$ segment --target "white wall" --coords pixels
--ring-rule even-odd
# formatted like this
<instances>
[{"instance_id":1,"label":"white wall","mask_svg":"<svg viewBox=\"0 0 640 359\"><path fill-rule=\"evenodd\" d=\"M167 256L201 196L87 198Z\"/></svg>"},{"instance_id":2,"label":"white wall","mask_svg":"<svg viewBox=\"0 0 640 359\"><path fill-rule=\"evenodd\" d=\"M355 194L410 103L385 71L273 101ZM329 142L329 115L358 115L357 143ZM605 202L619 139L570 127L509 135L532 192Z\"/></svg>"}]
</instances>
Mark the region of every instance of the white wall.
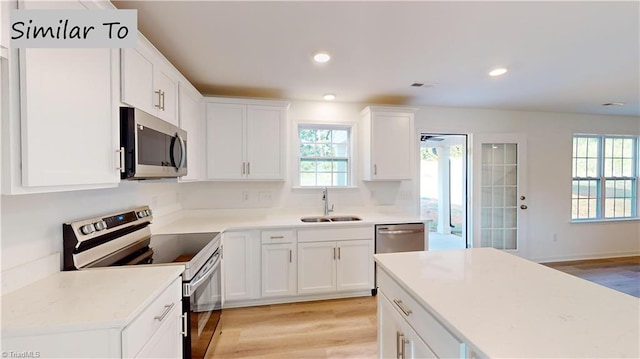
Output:
<instances>
[{"instance_id":1,"label":"white wall","mask_svg":"<svg viewBox=\"0 0 640 359\"><path fill-rule=\"evenodd\" d=\"M416 116L416 132L473 134L486 133L524 133L528 143L528 167L527 174L529 206L528 213L529 221L526 256L537 261L547 261L640 254L640 221L621 221L602 223L570 223L571 176L571 146L573 133L640 134L640 118L632 117L610 116L435 107L421 107ZM180 185L183 208L250 209L262 208L264 212L285 211L321 214L323 206L320 190L292 188L295 148L288 147L288 181L273 183L197 183ZM417 181L379 183L358 181L358 189L330 190L330 199L338 212L368 209L391 212L398 211L417 214L419 190ZM351 104L292 101L289 113L289 140L295 144L295 121L328 122L357 122L364 104ZM248 200L243 200L243 193L248 194ZM416 169L414 178L418 178Z\"/></svg>"},{"instance_id":2,"label":"white wall","mask_svg":"<svg viewBox=\"0 0 640 359\"><path fill-rule=\"evenodd\" d=\"M7 293L58 271L62 268L62 223L114 212L128 208L146 204L151 205L155 217L160 216L180 209L178 194L178 183L122 182L118 188L95 190L26 195L1 196L1 247L2 293Z\"/></svg>"}]
</instances>

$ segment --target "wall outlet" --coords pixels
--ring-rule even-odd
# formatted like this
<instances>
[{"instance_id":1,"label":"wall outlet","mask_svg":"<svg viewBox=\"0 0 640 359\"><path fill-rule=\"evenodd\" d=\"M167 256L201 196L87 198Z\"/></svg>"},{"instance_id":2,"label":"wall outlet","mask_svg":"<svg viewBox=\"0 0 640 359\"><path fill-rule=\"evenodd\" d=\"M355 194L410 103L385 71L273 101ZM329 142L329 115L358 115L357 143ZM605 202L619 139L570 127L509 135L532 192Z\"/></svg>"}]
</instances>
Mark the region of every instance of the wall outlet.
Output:
<instances>
[{"instance_id":1,"label":"wall outlet","mask_svg":"<svg viewBox=\"0 0 640 359\"><path fill-rule=\"evenodd\" d=\"M250 198L249 193L248 191L243 191L242 194L242 202L248 202Z\"/></svg>"},{"instance_id":2,"label":"wall outlet","mask_svg":"<svg viewBox=\"0 0 640 359\"><path fill-rule=\"evenodd\" d=\"M261 191L263 192L259 192L259 202L267 203L272 201L272 193L269 191Z\"/></svg>"}]
</instances>

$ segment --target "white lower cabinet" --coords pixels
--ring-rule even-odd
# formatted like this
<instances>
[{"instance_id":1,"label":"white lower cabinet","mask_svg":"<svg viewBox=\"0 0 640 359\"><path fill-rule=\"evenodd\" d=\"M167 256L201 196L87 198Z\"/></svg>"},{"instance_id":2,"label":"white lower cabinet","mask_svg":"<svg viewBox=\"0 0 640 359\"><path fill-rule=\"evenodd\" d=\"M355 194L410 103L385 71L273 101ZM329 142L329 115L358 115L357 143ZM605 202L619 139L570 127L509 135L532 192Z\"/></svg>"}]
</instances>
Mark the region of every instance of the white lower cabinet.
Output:
<instances>
[{"instance_id":1,"label":"white lower cabinet","mask_svg":"<svg viewBox=\"0 0 640 359\"><path fill-rule=\"evenodd\" d=\"M373 241L368 239L357 240L306 242L298 244L298 265L299 269L298 282L298 294L325 293L340 291L353 291L373 289Z\"/></svg>"},{"instance_id":2,"label":"white lower cabinet","mask_svg":"<svg viewBox=\"0 0 640 359\"><path fill-rule=\"evenodd\" d=\"M176 358L182 356L182 304L181 279L178 278L161 294L135 319L122 331L122 358Z\"/></svg>"},{"instance_id":3,"label":"white lower cabinet","mask_svg":"<svg viewBox=\"0 0 640 359\"><path fill-rule=\"evenodd\" d=\"M254 299L260 296L260 231L242 231L240 232L224 232L222 239L223 250L222 259L223 291L223 305L237 301Z\"/></svg>"},{"instance_id":4,"label":"white lower cabinet","mask_svg":"<svg viewBox=\"0 0 640 359\"><path fill-rule=\"evenodd\" d=\"M393 307L391 303L384 294L377 295L378 301L378 332L379 358L400 358L404 359L415 358L438 358L429 348L426 344Z\"/></svg>"},{"instance_id":5,"label":"white lower cabinet","mask_svg":"<svg viewBox=\"0 0 640 359\"><path fill-rule=\"evenodd\" d=\"M377 277L377 284L379 288L378 302L379 310L378 320L380 353L381 357L395 356L395 349L388 347L393 346L389 344L395 335L390 332L395 331L390 326L400 326L405 337L413 338L415 333L415 339L409 339L413 344L407 346L416 354L412 356L404 356L404 358L416 358L420 357L435 358L464 358L467 354L466 344L460 340L436 319L429 311L419 304L416 300L382 269L378 266ZM430 351L423 356L417 354L423 352L420 344L420 339Z\"/></svg>"},{"instance_id":6,"label":"white lower cabinet","mask_svg":"<svg viewBox=\"0 0 640 359\"><path fill-rule=\"evenodd\" d=\"M286 230L284 231L263 231L261 236L262 266L262 289L261 293L262 297L276 297L296 295L297 291L296 283L297 271L297 256L295 230Z\"/></svg>"}]
</instances>

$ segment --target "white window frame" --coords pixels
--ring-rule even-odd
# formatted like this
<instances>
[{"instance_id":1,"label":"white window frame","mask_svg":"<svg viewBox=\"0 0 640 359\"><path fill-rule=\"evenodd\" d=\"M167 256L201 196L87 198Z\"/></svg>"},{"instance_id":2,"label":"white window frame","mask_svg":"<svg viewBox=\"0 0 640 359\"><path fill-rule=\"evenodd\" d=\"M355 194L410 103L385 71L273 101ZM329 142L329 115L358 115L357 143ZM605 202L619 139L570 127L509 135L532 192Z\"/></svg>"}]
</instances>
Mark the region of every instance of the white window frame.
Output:
<instances>
[{"instance_id":1,"label":"white window frame","mask_svg":"<svg viewBox=\"0 0 640 359\"><path fill-rule=\"evenodd\" d=\"M296 146L294 151L295 155L293 159L294 166L293 177L294 175L293 184L295 189L314 189L327 187L334 189L356 188L357 178L355 169L356 157L356 144L357 124L349 122L339 123L330 122L332 123L306 122L296 122L294 125L293 134ZM301 142L299 134L300 128L327 129L347 129L349 133L349 138L348 151L349 151L347 171L348 181L347 185L343 186L302 186L300 182L300 148Z\"/></svg>"},{"instance_id":2,"label":"white window frame","mask_svg":"<svg viewBox=\"0 0 640 359\"><path fill-rule=\"evenodd\" d=\"M571 221L578 223L582 222L605 221L634 220L640 219L640 200L639 196L640 176L640 136L626 135L579 134L572 135L572 154L571 158L572 172L573 173L575 150L573 143L576 138L595 138L598 140L597 159L597 175L594 177L577 177L572 176L572 188L573 188L573 181L580 180L589 180L597 182L596 194L597 206L595 217L583 218L573 218L573 189L572 190ZM635 157L635 161L632 161L632 176L627 177L613 176L605 176L605 145L606 139L634 139L632 151ZM606 217L606 181L629 180L633 182L631 201L631 216L621 217Z\"/></svg>"}]
</instances>

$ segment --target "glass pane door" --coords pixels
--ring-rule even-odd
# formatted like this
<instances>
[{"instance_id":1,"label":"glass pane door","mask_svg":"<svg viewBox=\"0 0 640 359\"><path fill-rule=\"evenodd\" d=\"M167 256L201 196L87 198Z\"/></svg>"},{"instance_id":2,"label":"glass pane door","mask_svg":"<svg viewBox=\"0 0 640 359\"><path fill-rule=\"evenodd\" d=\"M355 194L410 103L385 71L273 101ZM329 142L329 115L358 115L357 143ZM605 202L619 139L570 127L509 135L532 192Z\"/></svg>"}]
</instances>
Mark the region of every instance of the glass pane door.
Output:
<instances>
[{"instance_id":1,"label":"glass pane door","mask_svg":"<svg viewBox=\"0 0 640 359\"><path fill-rule=\"evenodd\" d=\"M518 167L517 152L517 143L486 143L482 146L481 213L481 246L502 249L517 250L517 171Z\"/></svg>"},{"instance_id":2,"label":"glass pane door","mask_svg":"<svg viewBox=\"0 0 640 359\"><path fill-rule=\"evenodd\" d=\"M525 180L524 171L526 158L525 153L525 142L522 135L514 134L502 134L500 135L484 135L474 138L474 166L474 187L475 196L473 204L474 232L473 247L491 247L504 250L520 255L524 255L525 244L527 199L525 193Z\"/></svg>"}]
</instances>

